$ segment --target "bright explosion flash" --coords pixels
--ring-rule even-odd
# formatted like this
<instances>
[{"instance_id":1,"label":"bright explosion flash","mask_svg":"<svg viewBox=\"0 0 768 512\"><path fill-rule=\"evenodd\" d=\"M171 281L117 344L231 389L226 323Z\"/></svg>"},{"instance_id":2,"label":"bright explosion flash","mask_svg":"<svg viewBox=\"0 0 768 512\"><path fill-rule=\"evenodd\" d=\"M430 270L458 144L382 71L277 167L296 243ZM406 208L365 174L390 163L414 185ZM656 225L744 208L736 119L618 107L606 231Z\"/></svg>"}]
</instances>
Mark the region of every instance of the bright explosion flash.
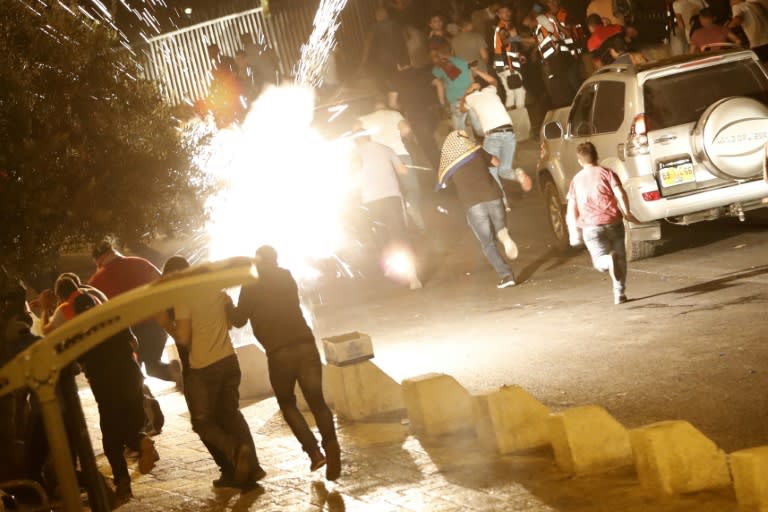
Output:
<instances>
[{"instance_id":1,"label":"bright explosion flash","mask_svg":"<svg viewBox=\"0 0 768 512\"><path fill-rule=\"evenodd\" d=\"M267 89L254 104L242 126L219 131L214 137L204 165L210 176L217 180L220 190L208 203L211 215L207 230L209 237L209 258L214 260L236 255L252 255L260 245L269 244L277 250L282 264L292 270L300 280L317 277L310 261L333 256L344 238L342 219L351 188L348 166L349 140L326 141L310 126L313 110L313 93L310 89L293 86Z\"/></svg>"}]
</instances>

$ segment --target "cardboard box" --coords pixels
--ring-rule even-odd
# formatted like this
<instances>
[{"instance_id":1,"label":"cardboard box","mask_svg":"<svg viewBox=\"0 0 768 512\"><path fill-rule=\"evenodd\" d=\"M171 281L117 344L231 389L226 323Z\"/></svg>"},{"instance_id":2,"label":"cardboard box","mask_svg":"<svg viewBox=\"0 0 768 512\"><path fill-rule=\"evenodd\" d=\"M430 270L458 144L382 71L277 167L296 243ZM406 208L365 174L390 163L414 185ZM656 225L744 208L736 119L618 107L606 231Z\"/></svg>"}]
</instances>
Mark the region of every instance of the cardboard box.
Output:
<instances>
[{"instance_id":1,"label":"cardboard box","mask_svg":"<svg viewBox=\"0 0 768 512\"><path fill-rule=\"evenodd\" d=\"M363 333L357 332L353 332L322 339L324 352L327 363L338 366L342 366L366 360L372 359L374 354L371 340L369 336Z\"/></svg>"}]
</instances>

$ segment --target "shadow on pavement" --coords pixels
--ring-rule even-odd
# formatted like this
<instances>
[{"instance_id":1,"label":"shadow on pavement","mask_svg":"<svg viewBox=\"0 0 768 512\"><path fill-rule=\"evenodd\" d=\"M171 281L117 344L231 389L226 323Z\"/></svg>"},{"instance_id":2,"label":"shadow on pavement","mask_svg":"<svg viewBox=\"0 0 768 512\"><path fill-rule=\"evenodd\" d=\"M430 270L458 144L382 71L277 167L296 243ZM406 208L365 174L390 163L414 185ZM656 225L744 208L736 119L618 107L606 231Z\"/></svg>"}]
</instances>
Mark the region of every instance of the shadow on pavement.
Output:
<instances>
[{"instance_id":1,"label":"shadow on pavement","mask_svg":"<svg viewBox=\"0 0 768 512\"><path fill-rule=\"evenodd\" d=\"M692 297L719 291L741 285L739 281L766 274L768 274L768 265L764 265L757 267L733 272L716 279L685 287L641 297L634 298L634 301L638 301L671 294L684 295L688 297Z\"/></svg>"},{"instance_id":2,"label":"shadow on pavement","mask_svg":"<svg viewBox=\"0 0 768 512\"><path fill-rule=\"evenodd\" d=\"M563 265L577 256L578 252L572 250L561 252L554 248L549 248L535 259L524 267L517 276L518 284L528 280L540 269L546 264L549 263L546 270L551 270Z\"/></svg>"}]
</instances>

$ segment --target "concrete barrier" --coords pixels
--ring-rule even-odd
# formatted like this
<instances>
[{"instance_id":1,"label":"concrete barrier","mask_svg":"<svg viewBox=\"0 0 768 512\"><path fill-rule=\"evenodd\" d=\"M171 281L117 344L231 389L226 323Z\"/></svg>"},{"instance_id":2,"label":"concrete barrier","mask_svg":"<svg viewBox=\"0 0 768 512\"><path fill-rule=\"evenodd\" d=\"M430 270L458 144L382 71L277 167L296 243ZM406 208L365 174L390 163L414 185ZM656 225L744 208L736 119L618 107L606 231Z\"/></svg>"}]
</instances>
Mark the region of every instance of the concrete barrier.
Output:
<instances>
[{"instance_id":1,"label":"concrete barrier","mask_svg":"<svg viewBox=\"0 0 768 512\"><path fill-rule=\"evenodd\" d=\"M443 374L432 373L404 380L402 384L403 396L409 420L414 432L431 436L474 431L473 410L473 397L453 377Z\"/></svg>"},{"instance_id":2,"label":"concrete barrier","mask_svg":"<svg viewBox=\"0 0 768 512\"><path fill-rule=\"evenodd\" d=\"M687 493L730 485L731 481L725 453L703 434L686 421L663 421L632 430L630 436L638 476L643 487L656 493L669 495L681 493Z\"/></svg>"},{"instance_id":3,"label":"concrete barrier","mask_svg":"<svg viewBox=\"0 0 768 512\"><path fill-rule=\"evenodd\" d=\"M531 124L529 114L527 108L523 107L508 110L514 129L517 141L520 142L527 140L531 137Z\"/></svg>"},{"instance_id":4,"label":"concrete barrier","mask_svg":"<svg viewBox=\"0 0 768 512\"><path fill-rule=\"evenodd\" d=\"M476 395L473 406L475 430L481 444L502 454L512 453L549 445L549 436L547 422L550 410L519 386L505 386L498 390Z\"/></svg>"},{"instance_id":5,"label":"concrete barrier","mask_svg":"<svg viewBox=\"0 0 768 512\"><path fill-rule=\"evenodd\" d=\"M736 496L739 504L743 509L762 512L768 512L768 445L754 448L742 450L730 454L730 466L734 484Z\"/></svg>"},{"instance_id":6,"label":"concrete barrier","mask_svg":"<svg viewBox=\"0 0 768 512\"><path fill-rule=\"evenodd\" d=\"M628 431L604 409L595 405L572 408L561 412L550 414L548 421L549 425L549 433L557 464L562 470L571 474L581 474L597 472L631 465L633 460Z\"/></svg>"},{"instance_id":7,"label":"concrete barrier","mask_svg":"<svg viewBox=\"0 0 768 512\"><path fill-rule=\"evenodd\" d=\"M241 370L241 380L239 389L240 393L240 398L244 400L261 398L273 395L273 391L269 380L266 354L260 346L252 343L248 343L235 348Z\"/></svg>"},{"instance_id":8,"label":"concrete barrier","mask_svg":"<svg viewBox=\"0 0 768 512\"><path fill-rule=\"evenodd\" d=\"M327 399L333 406L336 413L350 420L361 420L383 414L401 411L405 408L401 386L371 361L368 360L343 366L326 365L324 375L324 383L327 388Z\"/></svg>"}]
</instances>

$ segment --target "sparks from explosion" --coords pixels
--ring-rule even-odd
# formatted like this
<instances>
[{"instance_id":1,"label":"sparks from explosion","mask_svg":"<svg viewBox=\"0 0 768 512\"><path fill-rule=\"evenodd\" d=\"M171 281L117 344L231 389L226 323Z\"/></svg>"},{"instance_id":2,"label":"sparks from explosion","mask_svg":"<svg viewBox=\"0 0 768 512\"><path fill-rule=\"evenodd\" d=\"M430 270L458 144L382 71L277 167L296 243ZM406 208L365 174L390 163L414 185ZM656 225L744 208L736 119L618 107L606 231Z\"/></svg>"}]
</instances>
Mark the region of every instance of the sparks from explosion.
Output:
<instances>
[{"instance_id":1,"label":"sparks from explosion","mask_svg":"<svg viewBox=\"0 0 768 512\"><path fill-rule=\"evenodd\" d=\"M204 166L210 176L218 182L220 190L208 203L211 218L206 230L209 235L209 259L217 259L235 255L250 255L261 244L270 244L277 249L281 262L303 279L316 276L310 261L334 256L344 238L342 220L351 188L348 173L349 140L325 141L311 126L314 108L314 95L310 86L320 86L323 69L334 46L339 16L348 0L322 0L315 17L314 30L303 47L297 68L296 86L269 88L255 101L242 125L218 131L207 149Z\"/></svg>"},{"instance_id":2,"label":"sparks from explosion","mask_svg":"<svg viewBox=\"0 0 768 512\"><path fill-rule=\"evenodd\" d=\"M351 189L347 160L349 141L342 139L331 141L324 140L310 125L313 109L313 93L311 89L295 86L268 89L254 104L242 125L217 132L205 153L203 165L209 175L218 182L219 192L209 200L210 218L206 230L209 235L209 258L214 260L235 255L251 255L261 244L270 244L277 249L281 262L304 279L314 277L311 261L332 256L344 239L342 220Z\"/></svg>"}]
</instances>

